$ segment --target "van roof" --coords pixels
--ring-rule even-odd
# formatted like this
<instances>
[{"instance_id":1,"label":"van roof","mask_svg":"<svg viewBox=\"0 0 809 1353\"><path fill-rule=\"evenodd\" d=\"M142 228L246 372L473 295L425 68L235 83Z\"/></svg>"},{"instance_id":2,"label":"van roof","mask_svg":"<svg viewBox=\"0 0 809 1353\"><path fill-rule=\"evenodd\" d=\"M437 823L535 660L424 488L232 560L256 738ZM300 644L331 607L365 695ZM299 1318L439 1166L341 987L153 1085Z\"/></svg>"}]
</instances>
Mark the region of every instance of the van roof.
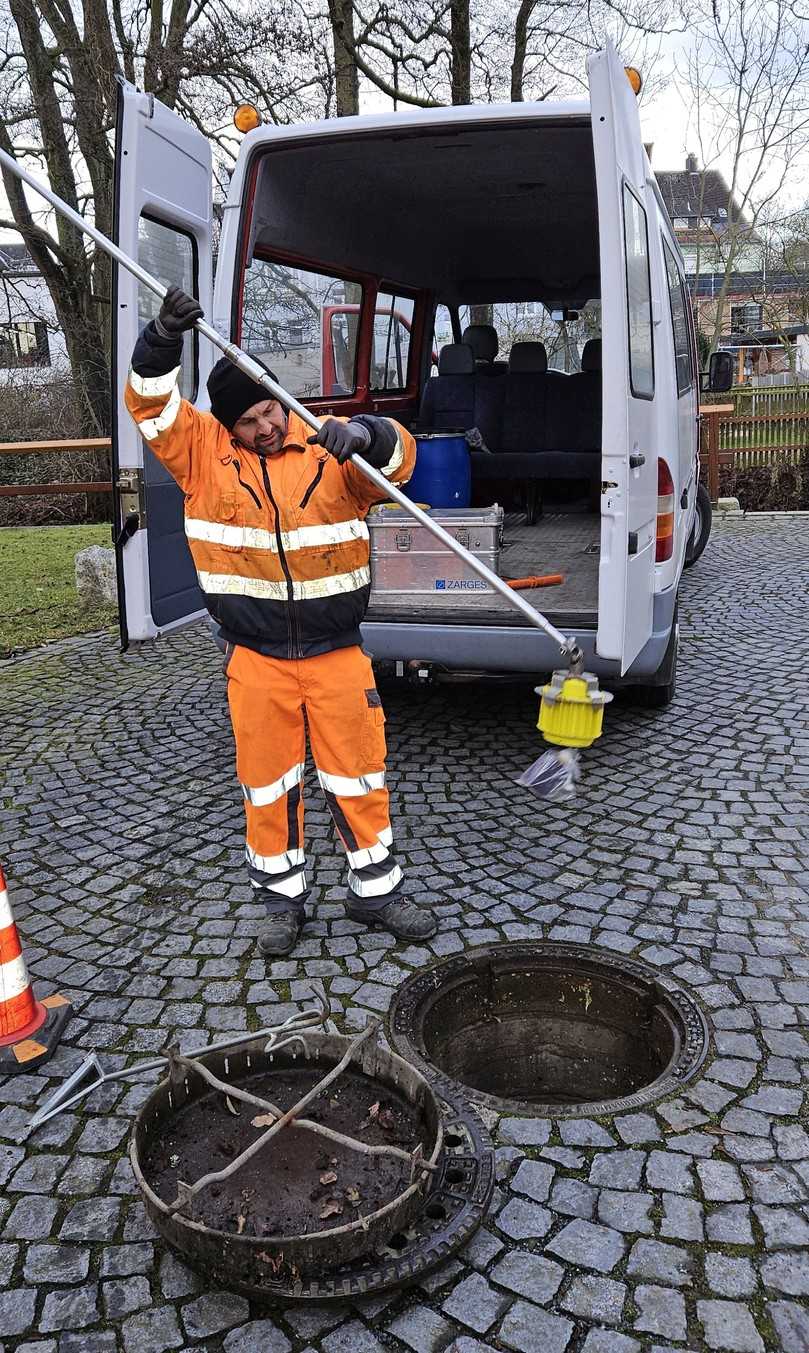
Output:
<instances>
[{"instance_id":1,"label":"van roof","mask_svg":"<svg viewBox=\"0 0 809 1353\"><path fill-rule=\"evenodd\" d=\"M433 290L445 302L526 299L580 304L599 293L597 209L589 108L585 101L450 108L332 120L300 127L258 129L247 136L228 204L237 207L244 194L245 175L257 154L260 158L252 233L254 248L289 253L339 269L366 270L399 285Z\"/></svg>"}]
</instances>

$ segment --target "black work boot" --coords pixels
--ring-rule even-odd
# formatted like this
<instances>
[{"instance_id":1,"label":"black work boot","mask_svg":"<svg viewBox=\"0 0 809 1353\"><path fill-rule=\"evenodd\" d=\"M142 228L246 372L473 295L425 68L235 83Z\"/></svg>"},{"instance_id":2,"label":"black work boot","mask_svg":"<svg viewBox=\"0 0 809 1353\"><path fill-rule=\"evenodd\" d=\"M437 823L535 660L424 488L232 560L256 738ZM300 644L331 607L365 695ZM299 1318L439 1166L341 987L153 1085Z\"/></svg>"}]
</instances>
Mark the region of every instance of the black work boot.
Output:
<instances>
[{"instance_id":1,"label":"black work boot","mask_svg":"<svg viewBox=\"0 0 809 1353\"><path fill-rule=\"evenodd\" d=\"M258 947L263 956L285 956L292 952L300 936L304 919L303 909L292 908L287 910L270 912L258 936Z\"/></svg>"},{"instance_id":2,"label":"black work boot","mask_svg":"<svg viewBox=\"0 0 809 1353\"><path fill-rule=\"evenodd\" d=\"M384 906L371 909L363 906L359 900L353 905L349 903L347 911L348 918L370 926L379 926L389 931L398 938L408 940L426 940L435 935L439 925L433 916L406 897L395 894Z\"/></svg>"}]
</instances>

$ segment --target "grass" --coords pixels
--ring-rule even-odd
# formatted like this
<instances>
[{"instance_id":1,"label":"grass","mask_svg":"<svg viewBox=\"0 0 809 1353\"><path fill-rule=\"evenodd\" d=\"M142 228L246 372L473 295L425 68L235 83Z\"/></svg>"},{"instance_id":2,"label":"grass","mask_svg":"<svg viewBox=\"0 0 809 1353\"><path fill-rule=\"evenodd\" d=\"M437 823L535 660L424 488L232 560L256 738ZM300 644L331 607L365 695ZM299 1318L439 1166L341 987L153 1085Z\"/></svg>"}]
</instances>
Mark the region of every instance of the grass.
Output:
<instances>
[{"instance_id":1,"label":"grass","mask_svg":"<svg viewBox=\"0 0 809 1353\"><path fill-rule=\"evenodd\" d=\"M74 557L78 550L94 544L110 547L110 525L18 528L8 527L0 529L0 657L30 649L48 641L110 627L116 623L117 611L114 606L85 610L75 590Z\"/></svg>"}]
</instances>

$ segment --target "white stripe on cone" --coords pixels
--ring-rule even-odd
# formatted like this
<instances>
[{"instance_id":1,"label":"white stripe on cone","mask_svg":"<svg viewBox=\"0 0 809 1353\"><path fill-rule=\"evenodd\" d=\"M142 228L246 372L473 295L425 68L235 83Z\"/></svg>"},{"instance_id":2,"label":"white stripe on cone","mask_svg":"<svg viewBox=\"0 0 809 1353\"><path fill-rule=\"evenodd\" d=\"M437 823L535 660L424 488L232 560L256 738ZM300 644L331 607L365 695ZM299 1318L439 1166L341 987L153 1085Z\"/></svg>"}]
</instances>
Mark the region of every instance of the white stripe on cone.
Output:
<instances>
[{"instance_id":1,"label":"white stripe on cone","mask_svg":"<svg viewBox=\"0 0 809 1353\"><path fill-rule=\"evenodd\" d=\"M3 929L12 924L14 920L11 910L8 893L4 885L0 890L0 929ZM2 880L2 874L0 874L0 880Z\"/></svg>"},{"instance_id":2,"label":"white stripe on cone","mask_svg":"<svg viewBox=\"0 0 809 1353\"><path fill-rule=\"evenodd\" d=\"M14 999L23 993L30 985L23 955L19 955L15 958L0 965L0 1004Z\"/></svg>"}]
</instances>

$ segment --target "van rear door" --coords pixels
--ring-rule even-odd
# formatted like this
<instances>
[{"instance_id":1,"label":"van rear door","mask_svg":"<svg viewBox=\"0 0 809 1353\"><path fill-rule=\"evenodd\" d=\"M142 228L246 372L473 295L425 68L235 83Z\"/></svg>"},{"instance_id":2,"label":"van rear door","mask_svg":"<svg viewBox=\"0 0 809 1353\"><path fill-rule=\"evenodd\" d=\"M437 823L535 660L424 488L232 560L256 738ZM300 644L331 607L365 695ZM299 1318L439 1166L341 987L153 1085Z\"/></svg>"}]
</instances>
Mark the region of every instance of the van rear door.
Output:
<instances>
[{"instance_id":1,"label":"van rear door","mask_svg":"<svg viewBox=\"0 0 809 1353\"><path fill-rule=\"evenodd\" d=\"M651 231L647 214L646 163L636 99L615 48L610 44L588 60L599 221L602 319L603 387L601 533L597 650L601 657L619 660L624 673L652 634L657 496L657 465L654 425L655 378L652 323L660 320L661 308L652 306L650 257ZM655 218L650 204L648 218Z\"/></svg>"},{"instance_id":2,"label":"van rear door","mask_svg":"<svg viewBox=\"0 0 809 1353\"><path fill-rule=\"evenodd\" d=\"M140 329L158 312L159 300L116 264L113 303L113 468L120 623L123 649L130 641L150 639L203 613L204 607L184 533L182 492L145 445L122 401L131 354ZM198 297L207 315L212 311L212 164L210 144L200 132L152 97L121 81L119 89L116 147L115 238L120 247L165 285L173 284ZM180 392L191 401L204 386L213 358L212 345L195 333L185 338Z\"/></svg>"}]
</instances>

